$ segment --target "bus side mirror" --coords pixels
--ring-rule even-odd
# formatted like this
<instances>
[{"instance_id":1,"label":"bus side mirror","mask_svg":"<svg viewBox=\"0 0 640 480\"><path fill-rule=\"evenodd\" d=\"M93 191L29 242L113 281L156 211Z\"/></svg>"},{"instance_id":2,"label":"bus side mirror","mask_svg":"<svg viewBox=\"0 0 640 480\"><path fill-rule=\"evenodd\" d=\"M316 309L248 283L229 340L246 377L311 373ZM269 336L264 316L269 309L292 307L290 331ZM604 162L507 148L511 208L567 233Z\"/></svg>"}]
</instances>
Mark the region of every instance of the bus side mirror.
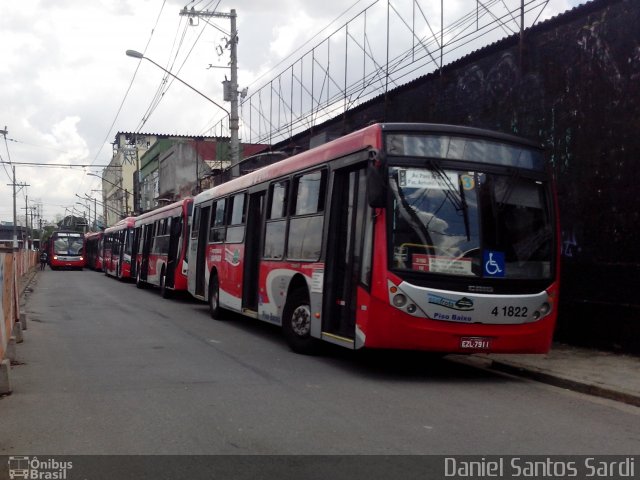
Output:
<instances>
[{"instance_id":1,"label":"bus side mirror","mask_svg":"<svg viewBox=\"0 0 640 480\"><path fill-rule=\"evenodd\" d=\"M375 208L382 208L386 207L386 199L387 195L386 182L386 177L382 160L379 158L378 151L372 149L369 153L369 159L367 169L367 199L370 207Z\"/></svg>"}]
</instances>

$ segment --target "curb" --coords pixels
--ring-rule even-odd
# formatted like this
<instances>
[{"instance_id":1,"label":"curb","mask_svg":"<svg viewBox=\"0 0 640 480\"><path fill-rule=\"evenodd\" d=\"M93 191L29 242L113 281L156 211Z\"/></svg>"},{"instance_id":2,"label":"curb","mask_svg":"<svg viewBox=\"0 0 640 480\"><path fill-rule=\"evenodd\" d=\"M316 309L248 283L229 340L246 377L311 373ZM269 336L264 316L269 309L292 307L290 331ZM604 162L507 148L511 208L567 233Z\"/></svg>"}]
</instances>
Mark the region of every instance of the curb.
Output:
<instances>
[{"instance_id":1,"label":"curb","mask_svg":"<svg viewBox=\"0 0 640 480\"><path fill-rule=\"evenodd\" d=\"M640 395L590 383L565 377L547 370L541 369L527 365L497 360L490 358L475 356L462 356L452 355L447 357L450 360L472 367L481 369L497 371L515 376L521 377L584 394L616 401L638 407L640 407Z\"/></svg>"},{"instance_id":2,"label":"curb","mask_svg":"<svg viewBox=\"0 0 640 480\"><path fill-rule=\"evenodd\" d=\"M495 360L490 360L490 369L527 378L555 386L590 395L608 399L640 407L640 396L635 394L564 377L554 373L533 367L524 365Z\"/></svg>"},{"instance_id":3,"label":"curb","mask_svg":"<svg viewBox=\"0 0 640 480\"><path fill-rule=\"evenodd\" d=\"M20 299L22 299L26 291L34 280L38 273L37 267L32 267L32 270L23 276L24 280L19 282L20 283L19 290L20 288L19 295Z\"/></svg>"}]
</instances>

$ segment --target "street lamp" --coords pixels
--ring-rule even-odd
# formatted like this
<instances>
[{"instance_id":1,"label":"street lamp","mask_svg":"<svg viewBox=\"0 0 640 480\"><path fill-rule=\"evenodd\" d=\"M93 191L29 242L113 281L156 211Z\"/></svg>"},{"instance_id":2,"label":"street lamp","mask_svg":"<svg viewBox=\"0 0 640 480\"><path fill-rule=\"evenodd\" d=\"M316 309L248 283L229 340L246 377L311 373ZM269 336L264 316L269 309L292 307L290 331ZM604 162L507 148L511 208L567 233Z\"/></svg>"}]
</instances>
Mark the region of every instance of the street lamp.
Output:
<instances>
[{"instance_id":1,"label":"street lamp","mask_svg":"<svg viewBox=\"0 0 640 480\"><path fill-rule=\"evenodd\" d=\"M169 75L183 84L225 112L229 118L230 141L231 159L231 164L232 172L237 168L239 169L240 156L239 133L238 135L239 125L239 119L237 113L233 114L210 98L151 59L145 56L141 53L134 50L127 50L125 55L139 59L145 59L159 68Z\"/></svg>"}]
</instances>

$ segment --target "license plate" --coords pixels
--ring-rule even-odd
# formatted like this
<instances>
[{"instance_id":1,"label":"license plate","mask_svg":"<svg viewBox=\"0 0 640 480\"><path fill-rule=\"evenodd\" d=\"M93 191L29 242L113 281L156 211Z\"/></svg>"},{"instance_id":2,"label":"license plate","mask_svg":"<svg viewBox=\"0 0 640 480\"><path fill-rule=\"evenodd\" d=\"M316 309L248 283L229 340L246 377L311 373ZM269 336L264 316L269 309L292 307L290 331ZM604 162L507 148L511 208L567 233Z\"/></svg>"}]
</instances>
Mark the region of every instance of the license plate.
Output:
<instances>
[{"instance_id":1,"label":"license plate","mask_svg":"<svg viewBox=\"0 0 640 480\"><path fill-rule=\"evenodd\" d=\"M460 349L481 350L486 350L490 349L491 343L491 339L486 337L462 337L460 340Z\"/></svg>"}]
</instances>

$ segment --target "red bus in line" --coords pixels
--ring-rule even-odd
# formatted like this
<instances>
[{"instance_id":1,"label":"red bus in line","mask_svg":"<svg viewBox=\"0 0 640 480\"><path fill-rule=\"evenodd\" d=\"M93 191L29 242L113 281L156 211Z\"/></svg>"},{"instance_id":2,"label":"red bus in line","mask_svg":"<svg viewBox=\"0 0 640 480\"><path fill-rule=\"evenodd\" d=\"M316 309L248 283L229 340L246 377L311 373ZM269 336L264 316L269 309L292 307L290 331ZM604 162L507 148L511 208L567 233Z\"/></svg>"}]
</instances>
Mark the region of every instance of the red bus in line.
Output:
<instances>
[{"instance_id":1,"label":"red bus in line","mask_svg":"<svg viewBox=\"0 0 640 480\"><path fill-rule=\"evenodd\" d=\"M194 200L190 197L146 213L136 217L134 228L134 243L136 286L142 288L147 285L154 285L159 287L163 297L168 298L173 291L187 291L187 266L188 232L189 220Z\"/></svg>"},{"instance_id":2,"label":"red bus in line","mask_svg":"<svg viewBox=\"0 0 640 480\"><path fill-rule=\"evenodd\" d=\"M132 264L133 229L135 221L135 217L128 217L121 220L113 226L105 229L103 241L103 269L106 275L113 276L121 280L132 278L131 264Z\"/></svg>"},{"instance_id":3,"label":"red bus in line","mask_svg":"<svg viewBox=\"0 0 640 480\"><path fill-rule=\"evenodd\" d=\"M85 241L85 248L86 266L91 269L98 271L103 271L103 262L102 253L104 232L88 232L85 236L84 243Z\"/></svg>"},{"instance_id":4,"label":"red bus in line","mask_svg":"<svg viewBox=\"0 0 640 480\"><path fill-rule=\"evenodd\" d=\"M556 321L559 289L559 228L555 190L540 145L514 136L474 128L428 124L376 124L213 188L195 196L189 256L188 287L194 297L207 301L213 318L221 318L223 308L281 326L291 349L303 353L313 352L322 340L352 349L369 348L409 349L451 353L492 352L544 353L549 350Z\"/></svg>"},{"instance_id":5,"label":"red bus in line","mask_svg":"<svg viewBox=\"0 0 640 480\"><path fill-rule=\"evenodd\" d=\"M54 231L49 239L48 250L49 264L52 270L56 270L61 268L83 269L85 265L84 249L84 241L83 234L75 231Z\"/></svg>"}]
</instances>

